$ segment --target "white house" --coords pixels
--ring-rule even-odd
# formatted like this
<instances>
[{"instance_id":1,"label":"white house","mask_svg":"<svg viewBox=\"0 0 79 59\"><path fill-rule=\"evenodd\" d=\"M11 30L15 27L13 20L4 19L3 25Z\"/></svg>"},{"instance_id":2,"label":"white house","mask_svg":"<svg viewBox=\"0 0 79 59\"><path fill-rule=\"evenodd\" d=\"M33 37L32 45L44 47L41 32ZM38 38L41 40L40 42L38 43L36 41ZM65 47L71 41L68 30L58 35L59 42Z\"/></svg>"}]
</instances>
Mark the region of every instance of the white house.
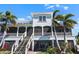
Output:
<instances>
[{"instance_id":1,"label":"white house","mask_svg":"<svg viewBox=\"0 0 79 59\"><path fill-rule=\"evenodd\" d=\"M7 37L4 39L6 43L7 42L9 44L10 48L11 49L15 41L16 45L20 46L22 46L18 44L22 42L23 45L23 41L24 37L22 40L22 36L25 37L29 36L29 38L32 34L31 43L29 44L28 42L28 46L26 45L27 48L29 45L29 49L33 51L40 51L45 49L49 47L50 46L57 47L56 41L54 37L52 27L53 29L52 22L52 12L36 12L32 13L32 20L28 21L30 20L26 21L28 20L18 20L17 22L17 26L15 27L9 26L9 30L7 30ZM57 27L56 28L57 38L59 42L60 45L62 45L64 41L64 32L63 34L64 30L63 32L63 27L59 26ZM72 31L68 29L66 29L66 36L67 40L72 47L74 47L76 43L75 41L75 37L72 36ZM1 33L2 31L4 29L1 29ZM23 32L24 34L26 36L23 36ZM21 47L18 48L18 49L19 50ZM27 49L26 50L27 52Z\"/></svg>"}]
</instances>

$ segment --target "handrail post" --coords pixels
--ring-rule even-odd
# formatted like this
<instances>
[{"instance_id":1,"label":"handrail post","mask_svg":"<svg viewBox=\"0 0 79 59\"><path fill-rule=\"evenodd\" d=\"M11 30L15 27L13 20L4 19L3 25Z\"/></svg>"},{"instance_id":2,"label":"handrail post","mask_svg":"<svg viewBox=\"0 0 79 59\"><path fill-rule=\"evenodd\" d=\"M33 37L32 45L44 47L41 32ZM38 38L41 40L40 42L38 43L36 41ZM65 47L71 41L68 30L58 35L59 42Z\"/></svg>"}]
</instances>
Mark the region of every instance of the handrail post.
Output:
<instances>
[{"instance_id":1,"label":"handrail post","mask_svg":"<svg viewBox=\"0 0 79 59\"><path fill-rule=\"evenodd\" d=\"M34 51L34 40L32 40L32 51Z\"/></svg>"},{"instance_id":2,"label":"handrail post","mask_svg":"<svg viewBox=\"0 0 79 59\"><path fill-rule=\"evenodd\" d=\"M25 53L26 55L28 51L27 46L26 44Z\"/></svg>"}]
</instances>

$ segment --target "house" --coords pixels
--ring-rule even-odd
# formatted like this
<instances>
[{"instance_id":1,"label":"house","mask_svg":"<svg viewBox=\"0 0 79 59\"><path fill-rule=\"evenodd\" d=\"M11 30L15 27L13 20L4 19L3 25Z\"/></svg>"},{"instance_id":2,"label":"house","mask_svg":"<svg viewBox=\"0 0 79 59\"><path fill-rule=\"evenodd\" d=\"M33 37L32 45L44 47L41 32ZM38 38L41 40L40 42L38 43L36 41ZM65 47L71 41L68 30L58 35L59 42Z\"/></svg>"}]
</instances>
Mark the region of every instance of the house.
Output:
<instances>
[{"instance_id":1,"label":"house","mask_svg":"<svg viewBox=\"0 0 79 59\"><path fill-rule=\"evenodd\" d=\"M7 35L4 40L6 41L4 42L8 42L10 47L8 48L11 49L12 47L12 46L14 43L15 41L15 44L20 46L22 46L18 44L21 42L23 42L22 39L23 41L22 37L24 32L24 37L28 37L27 36L31 37L32 34L32 36L31 40L33 40L31 42L27 47L29 46L30 48L29 49L33 51L40 51L45 49L49 47L49 46L53 47L51 46L56 47L57 47L56 41L53 33L54 32L52 28L53 28L52 23L52 12L34 12L30 15L32 15L32 20L18 20L16 21L17 23L16 27L12 27L12 25L7 25L9 26L9 30L7 30ZM64 43L64 34L63 27L59 26L55 28L57 29L56 30L57 38L59 42L60 46ZM72 36L72 30L66 29L66 38L69 44L73 47L76 45L75 38L76 37ZM1 32L3 32L3 30L1 27ZM19 48L20 50L20 47Z\"/></svg>"}]
</instances>

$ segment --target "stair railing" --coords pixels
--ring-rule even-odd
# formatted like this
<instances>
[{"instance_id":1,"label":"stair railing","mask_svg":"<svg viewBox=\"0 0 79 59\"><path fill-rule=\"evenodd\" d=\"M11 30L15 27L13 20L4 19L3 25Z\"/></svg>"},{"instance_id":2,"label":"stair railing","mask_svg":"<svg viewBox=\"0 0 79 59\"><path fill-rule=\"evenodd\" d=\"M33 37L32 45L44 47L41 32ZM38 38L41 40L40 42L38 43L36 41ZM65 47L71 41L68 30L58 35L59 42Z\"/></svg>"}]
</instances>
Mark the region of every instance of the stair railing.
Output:
<instances>
[{"instance_id":1,"label":"stair railing","mask_svg":"<svg viewBox=\"0 0 79 59\"><path fill-rule=\"evenodd\" d=\"M15 42L12 47L11 52L11 54L13 54L15 50L16 52L16 48L17 49L20 44L21 46L21 44L23 40L26 36L26 33L24 32L21 37L20 40L15 41ZM21 41L21 43L18 42Z\"/></svg>"},{"instance_id":2,"label":"stair railing","mask_svg":"<svg viewBox=\"0 0 79 59\"><path fill-rule=\"evenodd\" d=\"M25 53L26 54L27 54L31 44L33 38L33 34L32 34L29 39L28 43L26 44Z\"/></svg>"},{"instance_id":3,"label":"stair railing","mask_svg":"<svg viewBox=\"0 0 79 59\"><path fill-rule=\"evenodd\" d=\"M0 48L2 44L2 48L3 47L2 43L3 44L6 42L4 40L6 36L6 35L5 31L2 37L2 39L0 43Z\"/></svg>"}]
</instances>

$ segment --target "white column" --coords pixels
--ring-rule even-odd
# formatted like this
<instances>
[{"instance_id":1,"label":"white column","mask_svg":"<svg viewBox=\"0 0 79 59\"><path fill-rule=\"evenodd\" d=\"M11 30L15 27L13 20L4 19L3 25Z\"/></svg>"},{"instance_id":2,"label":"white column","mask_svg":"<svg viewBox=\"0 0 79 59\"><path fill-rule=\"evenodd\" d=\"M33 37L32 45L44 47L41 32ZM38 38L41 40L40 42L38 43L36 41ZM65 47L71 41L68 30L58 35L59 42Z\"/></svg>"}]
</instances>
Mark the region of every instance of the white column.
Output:
<instances>
[{"instance_id":1,"label":"white column","mask_svg":"<svg viewBox=\"0 0 79 59\"><path fill-rule=\"evenodd\" d=\"M17 27L17 38L19 34L19 27Z\"/></svg>"},{"instance_id":2,"label":"white column","mask_svg":"<svg viewBox=\"0 0 79 59\"><path fill-rule=\"evenodd\" d=\"M27 45L25 49L25 54L28 54Z\"/></svg>"},{"instance_id":3,"label":"white column","mask_svg":"<svg viewBox=\"0 0 79 59\"><path fill-rule=\"evenodd\" d=\"M34 51L34 40L32 40L32 51Z\"/></svg>"},{"instance_id":4,"label":"white column","mask_svg":"<svg viewBox=\"0 0 79 59\"><path fill-rule=\"evenodd\" d=\"M35 30L33 26L33 37L34 35L34 30Z\"/></svg>"},{"instance_id":5,"label":"white column","mask_svg":"<svg viewBox=\"0 0 79 59\"><path fill-rule=\"evenodd\" d=\"M52 38L52 47L54 47L54 40Z\"/></svg>"},{"instance_id":6,"label":"white column","mask_svg":"<svg viewBox=\"0 0 79 59\"><path fill-rule=\"evenodd\" d=\"M76 46L77 45L75 37L73 41L74 42L74 46Z\"/></svg>"},{"instance_id":7,"label":"white column","mask_svg":"<svg viewBox=\"0 0 79 59\"><path fill-rule=\"evenodd\" d=\"M25 36L27 36L27 28L26 26L25 32Z\"/></svg>"},{"instance_id":8,"label":"white column","mask_svg":"<svg viewBox=\"0 0 79 59\"><path fill-rule=\"evenodd\" d=\"M51 32L53 37L53 27L51 27Z\"/></svg>"},{"instance_id":9,"label":"white column","mask_svg":"<svg viewBox=\"0 0 79 59\"><path fill-rule=\"evenodd\" d=\"M44 34L44 30L42 25L42 37Z\"/></svg>"}]
</instances>

